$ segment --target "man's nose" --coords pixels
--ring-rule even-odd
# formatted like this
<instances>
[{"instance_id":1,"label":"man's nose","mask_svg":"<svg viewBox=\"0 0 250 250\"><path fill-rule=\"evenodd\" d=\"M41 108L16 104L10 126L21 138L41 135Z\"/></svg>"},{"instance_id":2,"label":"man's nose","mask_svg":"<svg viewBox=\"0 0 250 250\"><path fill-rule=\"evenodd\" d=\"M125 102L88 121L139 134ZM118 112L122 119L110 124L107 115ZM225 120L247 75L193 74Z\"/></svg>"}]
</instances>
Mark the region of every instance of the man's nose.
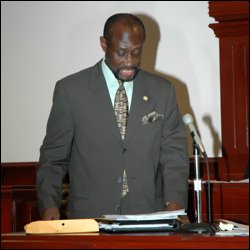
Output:
<instances>
[{"instance_id":1,"label":"man's nose","mask_svg":"<svg viewBox=\"0 0 250 250\"><path fill-rule=\"evenodd\" d=\"M124 65L127 67L129 67L133 66L133 56L132 58L131 54L127 54L124 61Z\"/></svg>"}]
</instances>

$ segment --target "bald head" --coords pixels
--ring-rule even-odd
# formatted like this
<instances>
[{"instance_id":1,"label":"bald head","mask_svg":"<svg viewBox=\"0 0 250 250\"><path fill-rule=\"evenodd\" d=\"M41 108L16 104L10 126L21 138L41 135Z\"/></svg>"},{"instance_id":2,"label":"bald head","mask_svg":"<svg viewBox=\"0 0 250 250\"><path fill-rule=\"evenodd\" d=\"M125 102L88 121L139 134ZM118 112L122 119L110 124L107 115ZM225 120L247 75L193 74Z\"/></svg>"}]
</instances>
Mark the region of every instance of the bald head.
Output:
<instances>
[{"instance_id":1,"label":"bald head","mask_svg":"<svg viewBox=\"0 0 250 250\"><path fill-rule=\"evenodd\" d=\"M134 15L126 13L118 13L108 18L104 26L103 36L109 44L109 42L112 42L114 32L117 27L117 26L121 26L126 27L132 31L130 32L137 31L142 32L143 40L145 40L145 28L143 23L139 18Z\"/></svg>"}]
</instances>

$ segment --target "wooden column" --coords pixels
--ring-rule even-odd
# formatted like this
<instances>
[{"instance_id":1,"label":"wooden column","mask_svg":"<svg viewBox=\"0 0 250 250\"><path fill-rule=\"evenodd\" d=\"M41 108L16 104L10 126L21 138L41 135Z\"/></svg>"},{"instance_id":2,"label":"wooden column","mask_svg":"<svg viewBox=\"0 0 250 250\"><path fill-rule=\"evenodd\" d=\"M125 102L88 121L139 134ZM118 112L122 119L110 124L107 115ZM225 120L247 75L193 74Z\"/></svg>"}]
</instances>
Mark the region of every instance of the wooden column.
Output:
<instances>
[{"instance_id":1,"label":"wooden column","mask_svg":"<svg viewBox=\"0 0 250 250\"><path fill-rule=\"evenodd\" d=\"M249 100L249 1L209 1L209 15L214 18L218 22L209 25L219 39L220 53L220 80L221 102L222 146L223 157L219 161L219 176L221 180L231 180L242 179L249 163L248 159L249 157Z\"/></svg>"}]
</instances>

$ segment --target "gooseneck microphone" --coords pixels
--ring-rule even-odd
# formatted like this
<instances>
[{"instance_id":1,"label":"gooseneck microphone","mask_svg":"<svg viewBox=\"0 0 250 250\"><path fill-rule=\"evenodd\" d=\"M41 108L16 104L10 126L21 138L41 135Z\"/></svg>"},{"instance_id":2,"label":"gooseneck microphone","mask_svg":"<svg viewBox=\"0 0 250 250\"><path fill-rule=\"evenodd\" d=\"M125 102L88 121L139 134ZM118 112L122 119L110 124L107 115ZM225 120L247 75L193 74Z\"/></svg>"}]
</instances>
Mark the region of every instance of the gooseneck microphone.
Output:
<instances>
[{"instance_id":1,"label":"gooseneck microphone","mask_svg":"<svg viewBox=\"0 0 250 250\"><path fill-rule=\"evenodd\" d=\"M188 126L191 133L191 135L193 139L194 158L196 177L193 181L194 181L194 189L196 192L196 204L197 222L188 224L182 226L181 229L182 232L201 233L210 233L212 232L211 227L211 207L210 188L209 167L207 155L205 149L203 145L196 129L193 123L193 117L189 114L187 114L183 116L183 122ZM207 168L207 173L208 195L208 219L209 223L202 223L202 204L201 200L202 200L201 194L202 188L202 179L200 178L199 159L199 152L201 152L206 162Z\"/></svg>"},{"instance_id":2,"label":"gooseneck microphone","mask_svg":"<svg viewBox=\"0 0 250 250\"><path fill-rule=\"evenodd\" d=\"M208 157L207 156L205 149L198 134L198 133L195 128L193 124L193 117L189 114L187 114L183 116L183 120L185 124L189 127L191 134L192 137L199 148L204 158Z\"/></svg>"}]
</instances>

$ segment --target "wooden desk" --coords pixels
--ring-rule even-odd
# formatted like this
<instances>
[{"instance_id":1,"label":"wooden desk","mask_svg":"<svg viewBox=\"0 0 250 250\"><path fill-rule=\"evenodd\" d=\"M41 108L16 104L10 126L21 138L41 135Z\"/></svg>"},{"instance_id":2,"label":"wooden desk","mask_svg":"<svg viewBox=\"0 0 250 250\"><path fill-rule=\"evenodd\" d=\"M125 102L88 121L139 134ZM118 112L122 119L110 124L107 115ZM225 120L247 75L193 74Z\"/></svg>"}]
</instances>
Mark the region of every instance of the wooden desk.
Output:
<instances>
[{"instance_id":1,"label":"wooden desk","mask_svg":"<svg viewBox=\"0 0 250 250\"><path fill-rule=\"evenodd\" d=\"M123 234L101 234L97 233L93 234L57 235L26 235L23 233L14 233L10 234L1 234L1 248L4 249L76 249L164 249L239 249L249 249L249 237L242 236L232 237L225 237L211 236L204 234L199 235L193 234L176 234L171 233Z\"/></svg>"}]
</instances>

